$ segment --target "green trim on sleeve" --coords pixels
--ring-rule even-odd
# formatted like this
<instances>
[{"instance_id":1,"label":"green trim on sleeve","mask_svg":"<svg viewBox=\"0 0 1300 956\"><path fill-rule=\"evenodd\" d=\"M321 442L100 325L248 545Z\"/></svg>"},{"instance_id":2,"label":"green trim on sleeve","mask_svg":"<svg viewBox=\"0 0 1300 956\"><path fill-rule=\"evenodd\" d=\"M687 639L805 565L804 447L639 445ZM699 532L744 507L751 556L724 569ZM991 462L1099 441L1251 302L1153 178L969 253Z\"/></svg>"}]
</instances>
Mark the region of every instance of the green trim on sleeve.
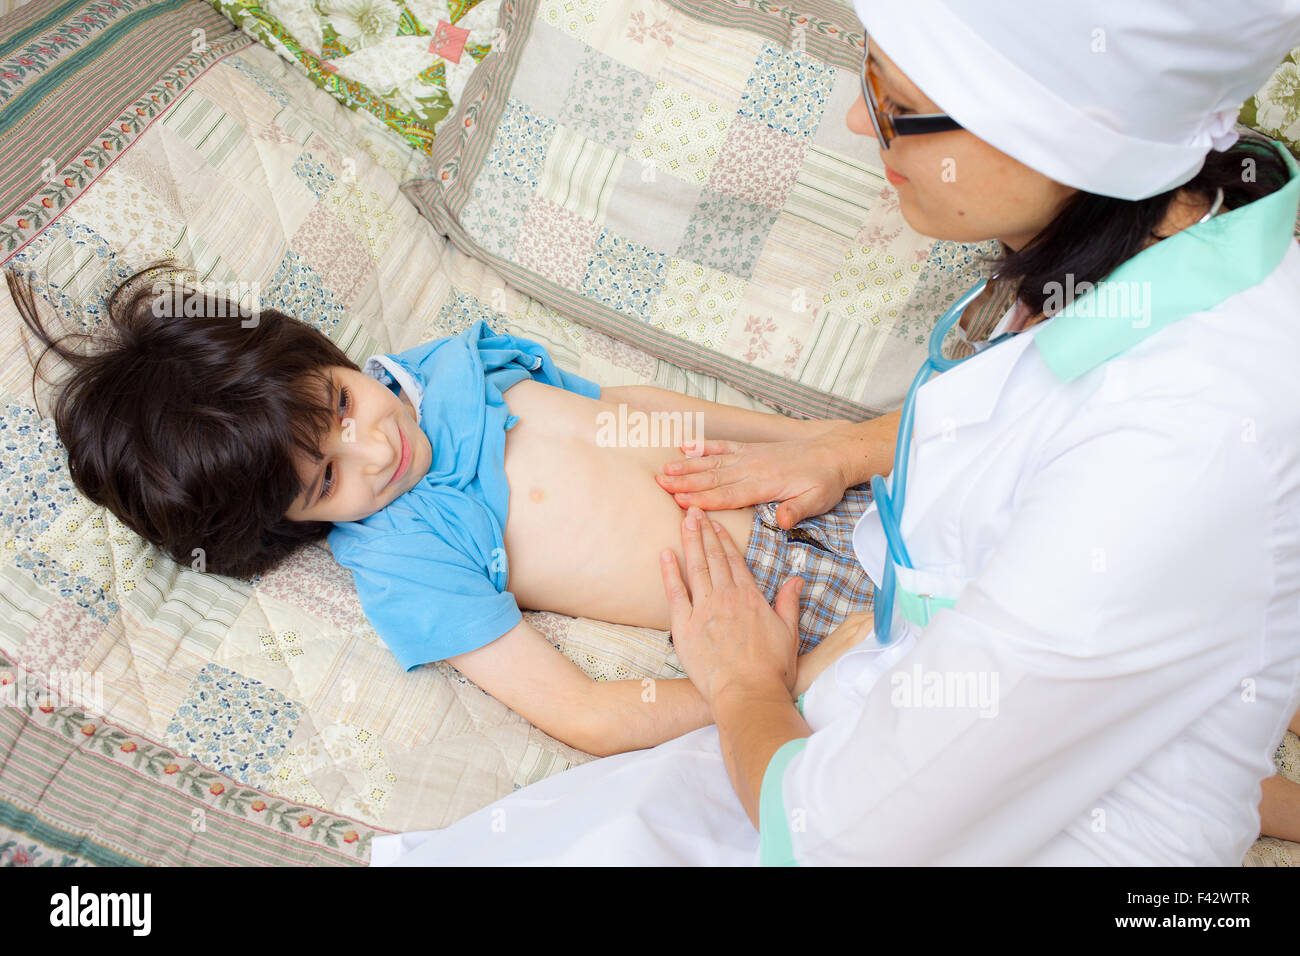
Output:
<instances>
[{"instance_id":1,"label":"green trim on sleeve","mask_svg":"<svg viewBox=\"0 0 1300 956\"><path fill-rule=\"evenodd\" d=\"M759 822L760 842L760 866L798 866L794 858L789 822L784 804L782 788L786 766L807 745L808 737L799 737L786 742L774 753L764 774L760 792Z\"/></svg>"},{"instance_id":2,"label":"green trim on sleeve","mask_svg":"<svg viewBox=\"0 0 1300 956\"><path fill-rule=\"evenodd\" d=\"M795 703L796 708L800 715L804 716L804 699L806 695L806 691L799 695Z\"/></svg>"}]
</instances>

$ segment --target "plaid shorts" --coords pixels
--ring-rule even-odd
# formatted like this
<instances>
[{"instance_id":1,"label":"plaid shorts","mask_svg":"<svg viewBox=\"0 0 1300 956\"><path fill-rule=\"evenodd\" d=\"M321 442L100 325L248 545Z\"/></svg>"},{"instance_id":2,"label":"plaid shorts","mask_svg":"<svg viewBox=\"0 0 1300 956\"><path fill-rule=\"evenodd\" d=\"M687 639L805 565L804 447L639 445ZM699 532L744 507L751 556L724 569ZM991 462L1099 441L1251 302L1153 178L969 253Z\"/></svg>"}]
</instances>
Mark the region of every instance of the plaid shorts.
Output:
<instances>
[{"instance_id":1,"label":"plaid shorts","mask_svg":"<svg viewBox=\"0 0 1300 956\"><path fill-rule=\"evenodd\" d=\"M779 501L757 505L745 559L758 585L771 602L783 584L792 575L800 575L805 582L800 601L800 655L817 645L852 612L872 610L874 600L874 586L855 555L852 539L853 527L871 502L870 485L865 483L847 489L843 498L830 512L804 520L788 532L778 527L775 516Z\"/></svg>"}]
</instances>

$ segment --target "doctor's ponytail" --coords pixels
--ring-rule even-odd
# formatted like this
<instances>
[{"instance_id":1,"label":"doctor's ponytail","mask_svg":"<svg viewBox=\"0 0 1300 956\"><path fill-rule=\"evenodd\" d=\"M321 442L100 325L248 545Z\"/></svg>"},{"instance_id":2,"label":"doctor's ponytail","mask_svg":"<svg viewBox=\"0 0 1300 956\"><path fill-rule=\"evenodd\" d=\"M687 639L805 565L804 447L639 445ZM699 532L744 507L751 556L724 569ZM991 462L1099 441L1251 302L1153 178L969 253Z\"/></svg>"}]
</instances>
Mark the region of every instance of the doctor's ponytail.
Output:
<instances>
[{"instance_id":1,"label":"doctor's ponytail","mask_svg":"<svg viewBox=\"0 0 1300 956\"><path fill-rule=\"evenodd\" d=\"M1156 231L1180 191L1212 202L1219 187L1224 190L1223 210L1238 208L1275 191L1288 181L1289 171L1272 142L1256 134L1245 132L1227 151L1210 151L1200 172L1184 185L1142 200L1130 201L1081 191L1074 194L1045 228L1019 251L1007 249L992 263L995 281L1009 283L1034 315L1042 312L1049 294L1100 281L1143 249L1149 238L1164 239Z\"/></svg>"}]
</instances>

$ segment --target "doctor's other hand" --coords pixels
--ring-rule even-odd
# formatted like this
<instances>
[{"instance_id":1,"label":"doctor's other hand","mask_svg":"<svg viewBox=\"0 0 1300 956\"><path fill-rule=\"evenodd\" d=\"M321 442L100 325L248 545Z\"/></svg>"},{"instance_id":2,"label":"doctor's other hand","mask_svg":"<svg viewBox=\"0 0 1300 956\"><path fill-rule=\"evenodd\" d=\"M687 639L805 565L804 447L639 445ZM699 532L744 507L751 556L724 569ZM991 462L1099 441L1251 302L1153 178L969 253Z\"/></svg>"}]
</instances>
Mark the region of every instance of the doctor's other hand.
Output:
<instances>
[{"instance_id":1,"label":"doctor's other hand","mask_svg":"<svg viewBox=\"0 0 1300 956\"><path fill-rule=\"evenodd\" d=\"M664 474L655 476L658 483L683 509L693 505L705 510L730 509L779 500L776 517L779 527L788 530L804 519L825 513L841 501L847 488L867 481L875 474L886 474L892 469L894 440L897 430L897 414L858 423L843 422L810 437L774 442L738 442L712 439L697 443L693 452L682 446L687 457L664 464Z\"/></svg>"},{"instance_id":2,"label":"doctor's other hand","mask_svg":"<svg viewBox=\"0 0 1300 956\"><path fill-rule=\"evenodd\" d=\"M773 605L769 605L730 535L697 508L691 508L683 521L681 533L687 580L683 581L675 553L667 549L661 554L660 567L670 610L671 630L678 658L691 681L712 708L721 695L783 686L787 694L795 684L798 641L799 594L804 581L796 576L785 581Z\"/></svg>"}]
</instances>

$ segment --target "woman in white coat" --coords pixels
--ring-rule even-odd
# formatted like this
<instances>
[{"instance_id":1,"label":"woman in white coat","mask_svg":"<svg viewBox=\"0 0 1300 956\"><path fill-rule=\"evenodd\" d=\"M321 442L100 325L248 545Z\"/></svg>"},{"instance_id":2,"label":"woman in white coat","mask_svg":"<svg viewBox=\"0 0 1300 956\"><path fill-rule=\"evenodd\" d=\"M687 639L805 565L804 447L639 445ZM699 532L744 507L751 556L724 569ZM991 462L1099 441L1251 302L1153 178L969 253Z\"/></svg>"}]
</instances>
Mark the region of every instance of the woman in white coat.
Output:
<instances>
[{"instance_id":1,"label":"woman in white coat","mask_svg":"<svg viewBox=\"0 0 1300 956\"><path fill-rule=\"evenodd\" d=\"M882 156L908 222L925 235L965 241L999 237L1008 248L996 275L1017 284L1017 304L977 355L919 385L902 414L844 429L817 445L713 445L661 481L682 503L715 507L782 498L785 524L833 506L847 487L889 471L854 533L855 550L877 588L875 627L841 630L838 657L793 701L793 587L768 607L731 541L693 506L683 524L684 572L669 556L662 565L680 661L711 705L716 724L652 749L595 761L530 786L445 829L375 838L374 863L1237 864L1257 833L1260 783L1300 698L1300 257L1291 235L1300 194L1300 167L1276 144L1232 142L1235 110L1300 38L1300 16L1265 0L1035 5L1032 17L1014 0L859 0L871 56L850 128L881 137Z\"/></svg>"}]
</instances>

